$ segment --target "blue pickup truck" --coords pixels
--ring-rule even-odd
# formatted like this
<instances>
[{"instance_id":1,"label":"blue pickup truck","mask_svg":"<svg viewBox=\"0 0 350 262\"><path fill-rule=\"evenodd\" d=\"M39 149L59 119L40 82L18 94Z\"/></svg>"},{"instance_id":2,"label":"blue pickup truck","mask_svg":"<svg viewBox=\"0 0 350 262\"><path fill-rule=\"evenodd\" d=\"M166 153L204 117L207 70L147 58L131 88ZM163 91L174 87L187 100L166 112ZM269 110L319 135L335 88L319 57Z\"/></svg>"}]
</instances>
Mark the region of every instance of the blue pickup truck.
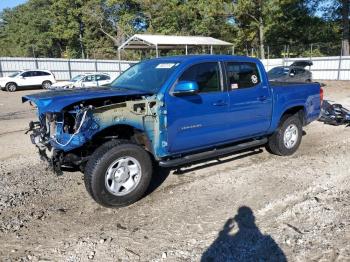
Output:
<instances>
[{"instance_id":1,"label":"blue pickup truck","mask_svg":"<svg viewBox=\"0 0 350 262\"><path fill-rule=\"evenodd\" d=\"M37 147L42 158L51 164L56 173L60 174L66 168L79 168L84 174L85 185L88 192L97 203L108 207L119 207L131 204L143 196L151 181L154 163L162 167L177 167L251 148L264 146L272 153L284 156L293 154L299 146L302 138L302 127L319 118L323 92L319 83L269 83L264 67L258 59L236 56L209 55L165 57L143 61L131 67L107 87L73 90L50 91L22 97L23 102L28 101L38 109L38 121L30 122L31 140Z\"/></svg>"}]
</instances>

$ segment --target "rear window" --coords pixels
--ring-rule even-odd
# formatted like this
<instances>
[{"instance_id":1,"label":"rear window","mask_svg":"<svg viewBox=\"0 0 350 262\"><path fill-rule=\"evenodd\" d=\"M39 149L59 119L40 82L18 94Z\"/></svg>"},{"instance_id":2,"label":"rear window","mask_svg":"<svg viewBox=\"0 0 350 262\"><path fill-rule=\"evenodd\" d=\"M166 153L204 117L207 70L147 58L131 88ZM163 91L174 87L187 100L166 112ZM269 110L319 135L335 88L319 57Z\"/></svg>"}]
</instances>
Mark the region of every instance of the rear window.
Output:
<instances>
[{"instance_id":1,"label":"rear window","mask_svg":"<svg viewBox=\"0 0 350 262\"><path fill-rule=\"evenodd\" d=\"M50 73L42 71L37 71L37 76L45 76L52 75Z\"/></svg>"}]
</instances>

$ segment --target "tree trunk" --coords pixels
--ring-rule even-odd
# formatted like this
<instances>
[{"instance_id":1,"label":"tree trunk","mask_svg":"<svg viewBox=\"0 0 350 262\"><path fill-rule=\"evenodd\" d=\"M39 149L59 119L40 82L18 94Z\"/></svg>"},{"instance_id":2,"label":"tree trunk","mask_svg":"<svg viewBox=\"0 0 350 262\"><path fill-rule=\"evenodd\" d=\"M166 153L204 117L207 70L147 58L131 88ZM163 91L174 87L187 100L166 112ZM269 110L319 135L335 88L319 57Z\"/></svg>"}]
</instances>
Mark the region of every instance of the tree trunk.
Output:
<instances>
[{"instance_id":1,"label":"tree trunk","mask_svg":"<svg viewBox=\"0 0 350 262\"><path fill-rule=\"evenodd\" d=\"M261 59L265 59L265 55L264 38L264 26L262 16L260 16L259 19L259 37L260 53L260 57Z\"/></svg>"},{"instance_id":2,"label":"tree trunk","mask_svg":"<svg viewBox=\"0 0 350 262\"><path fill-rule=\"evenodd\" d=\"M263 10L263 6L265 1L261 0L260 0L256 3L258 3L258 12L259 18L258 16L259 30L259 37L260 53L260 57L261 59L265 59L265 53L264 40L265 42L264 35L264 27Z\"/></svg>"},{"instance_id":3,"label":"tree trunk","mask_svg":"<svg viewBox=\"0 0 350 262\"><path fill-rule=\"evenodd\" d=\"M84 26L81 20L79 22L79 40L81 52L81 58L84 59L85 59L85 53L83 40Z\"/></svg>"},{"instance_id":4,"label":"tree trunk","mask_svg":"<svg viewBox=\"0 0 350 262\"><path fill-rule=\"evenodd\" d=\"M349 30L349 3L350 1L348 0L342 0L342 22L343 26L342 41L342 55L345 56L349 56L349 35L350 37Z\"/></svg>"}]
</instances>

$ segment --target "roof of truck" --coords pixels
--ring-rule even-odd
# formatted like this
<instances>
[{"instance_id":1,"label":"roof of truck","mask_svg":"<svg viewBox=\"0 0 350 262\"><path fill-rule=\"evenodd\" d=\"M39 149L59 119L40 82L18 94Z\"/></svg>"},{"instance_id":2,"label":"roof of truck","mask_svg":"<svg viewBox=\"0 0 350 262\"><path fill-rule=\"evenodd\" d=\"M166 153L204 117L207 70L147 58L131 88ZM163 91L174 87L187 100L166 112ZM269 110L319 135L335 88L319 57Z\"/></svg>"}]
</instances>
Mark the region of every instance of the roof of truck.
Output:
<instances>
[{"instance_id":1,"label":"roof of truck","mask_svg":"<svg viewBox=\"0 0 350 262\"><path fill-rule=\"evenodd\" d=\"M181 61L181 62L197 60L199 61L204 60L216 59L217 60L237 60L251 62L255 62L259 59L245 56L223 55L183 55L181 56L170 56L155 58L155 59L167 61L173 60L176 61Z\"/></svg>"}]
</instances>

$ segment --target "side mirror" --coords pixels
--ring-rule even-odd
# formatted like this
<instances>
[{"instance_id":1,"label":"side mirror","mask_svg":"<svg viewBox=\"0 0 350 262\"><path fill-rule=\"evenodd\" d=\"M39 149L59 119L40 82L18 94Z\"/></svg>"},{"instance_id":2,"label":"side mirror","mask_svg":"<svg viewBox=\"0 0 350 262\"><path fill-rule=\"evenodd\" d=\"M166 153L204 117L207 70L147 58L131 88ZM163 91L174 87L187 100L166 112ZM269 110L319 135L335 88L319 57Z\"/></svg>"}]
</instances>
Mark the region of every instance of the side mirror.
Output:
<instances>
[{"instance_id":1,"label":"side mirror","mask_svg":"<svg viewBox=\"0 0 350 262\"><path fill-rule=\"evenodd\" d=\"M177 83L173 92L173 95L178 96L193 94L198 93L199 89L198 85L196 82L192 81L181 81Z\"/></svg>"}]
</instances>

